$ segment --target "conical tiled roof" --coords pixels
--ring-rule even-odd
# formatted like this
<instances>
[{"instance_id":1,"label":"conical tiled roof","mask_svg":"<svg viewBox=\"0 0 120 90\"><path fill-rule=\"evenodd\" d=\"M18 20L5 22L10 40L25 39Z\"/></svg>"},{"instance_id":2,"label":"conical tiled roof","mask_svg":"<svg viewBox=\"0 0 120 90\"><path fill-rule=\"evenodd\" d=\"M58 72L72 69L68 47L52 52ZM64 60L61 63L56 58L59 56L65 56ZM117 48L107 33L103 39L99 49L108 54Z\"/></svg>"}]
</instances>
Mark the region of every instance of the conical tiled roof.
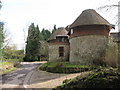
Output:
<instances>
[{"instance_id":1,"label":"conical tiled roof","mask_svg":"<svg viewBox=\"0 0 120 90\"><path fill-rule=\"evenodd\" d=\"M48 40L48 41L56 39L56 36L69 36L66 34L68 34L67 30L64 28L58 28L50 37Z\"/></svg>"},{"instance_id":2,"label":"conical tiled roof","mask_svg":"<svg viewBox=\"0 0 120 90\"><path fill-rule=\"evenodd\" d=\"M92 9L86 9L88 10L84 10L76 20L71 24L70 28L72 28L83 25L110 25L108 26L112 25L100 15L94 10Z\"/></svg>"}]
</instances>

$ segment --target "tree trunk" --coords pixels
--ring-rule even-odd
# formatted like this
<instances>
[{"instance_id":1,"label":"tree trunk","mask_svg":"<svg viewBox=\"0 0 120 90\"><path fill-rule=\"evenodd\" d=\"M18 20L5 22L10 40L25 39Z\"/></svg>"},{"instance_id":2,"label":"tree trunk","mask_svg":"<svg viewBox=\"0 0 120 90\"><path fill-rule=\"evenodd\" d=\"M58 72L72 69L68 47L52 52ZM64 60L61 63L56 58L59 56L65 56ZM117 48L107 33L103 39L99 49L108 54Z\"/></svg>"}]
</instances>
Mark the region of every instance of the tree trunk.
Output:
<instances>
[{"instance_id":1,"label":"tree trunk","mask_svg":"<svg viewBox=\"0 0 120 90\"><path fill-rule=\"evenodd\" d=\"M120 42L118 42L118 60L117 65L119 71L120 69Z\"/></svg>"}]
</instances>

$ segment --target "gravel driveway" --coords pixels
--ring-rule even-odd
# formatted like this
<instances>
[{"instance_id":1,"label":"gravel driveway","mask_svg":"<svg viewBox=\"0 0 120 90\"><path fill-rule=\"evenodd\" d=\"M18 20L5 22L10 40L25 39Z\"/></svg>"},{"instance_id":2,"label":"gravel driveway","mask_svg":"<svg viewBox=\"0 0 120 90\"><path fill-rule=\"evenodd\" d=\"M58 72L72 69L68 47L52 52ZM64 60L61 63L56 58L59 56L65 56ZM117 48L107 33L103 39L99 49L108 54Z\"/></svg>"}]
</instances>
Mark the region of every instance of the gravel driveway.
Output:
<instances>
[{"instance_id":1,"label":"gravel driveway","mask_svg":"<svg viewBox=\"0 0 120 90\"><path fill-rule=\"evenodd\" d=\"M70 74L61 74L51 73L44 71L40 71L38 68L38 67L41 63L45 63L43 62L22 62L21 65L22 63L22 67L10 73L0 76L1 77L3 78L0 78L0 89L3 88L2 90L8 90L6 89L5 88L13 88L13 90L16 88L16 90L18 90L18 88L23 88L19 90L25 90L25 88L31 88L27 90L43 90L44 87L44 90L49 89L51 90L53 88L61 84L62 84L63 80L73 78L81 74L82 73Z\"/></svg>"},{"instance_id":2,"label":"gravel driveway","mask_svg":"<svg viewBox=\"0 0 120 90\"><path fill-rule=\"evenodd\" d=\"M32 73L38 65L38 63L26 62L21 62L22 67L17 69L17 70L11 72L7 74L1 75L0 78L1 76L0 80L1 84L0 82L0 88L19 88L17 87L21 88L25 88L29 80L31 75L32 75Z\"/></svg>"},{"instance_id":3,"label":"gravel driveway","mask_svg":"<svg viewBox=\"0 0 120 90\"><path fill-rule=\"evenodd\" d=\"M63 74L51 73L44 71L42 71L38 69L37 69L35 70L34 71L32 75L31 76L31 80L30 78L29 85L28 84L27 88L34 88L36 90L42 89L46 90L44 89L50 90L55 87L61 84L62 84L62 82L66 79L72 79L78 76L79 75L81 75L81 73L67 74ZM40 89L37 89L38 88Z\"/></svg>"}]
</instances>

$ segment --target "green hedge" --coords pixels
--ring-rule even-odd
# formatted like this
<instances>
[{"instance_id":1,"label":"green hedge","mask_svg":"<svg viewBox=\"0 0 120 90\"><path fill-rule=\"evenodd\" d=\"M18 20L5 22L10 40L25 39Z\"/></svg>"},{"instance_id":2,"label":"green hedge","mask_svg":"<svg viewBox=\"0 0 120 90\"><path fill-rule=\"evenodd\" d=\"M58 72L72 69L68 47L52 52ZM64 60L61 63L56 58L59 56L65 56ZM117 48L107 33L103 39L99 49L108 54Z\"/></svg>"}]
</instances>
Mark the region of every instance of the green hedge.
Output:
<instances>
[{"instance_id":1,"label":"green hedge","mask_svg":"<svg viewBox=\"0 0 120 90\"><path fill-rule=\"evenodd\" d=\"M46 63L42 65L38 68L40 68L40 70L48 71L46 72L59 73L76 73L86 71L88 71L96 68L93 66L82 65L69 63L70 62L49 62L47 63Z\"/></svg>"}]
</instances>

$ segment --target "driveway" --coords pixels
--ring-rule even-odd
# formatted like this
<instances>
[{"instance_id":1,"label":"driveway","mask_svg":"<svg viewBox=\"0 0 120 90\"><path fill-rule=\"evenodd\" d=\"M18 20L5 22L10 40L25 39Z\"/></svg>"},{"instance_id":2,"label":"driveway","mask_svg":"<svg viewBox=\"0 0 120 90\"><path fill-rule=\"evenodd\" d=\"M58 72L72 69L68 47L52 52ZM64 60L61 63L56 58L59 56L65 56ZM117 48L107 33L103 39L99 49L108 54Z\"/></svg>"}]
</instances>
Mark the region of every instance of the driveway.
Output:
<instances>
[{"instance_id":1,"label":"driveway","mask_svg":"<svg viewBox=\"0 0 120 90\"><path fill-rule=\"evenodd\" d=\"M1 77L3 78L0 78L0 89L3 88L5 89L2 90L8 90L6 89L5 88L13 88L13 90L16 88L18 88L15 90L19 90L17 89L22 88L22 90L27 90L24 88L30 88L30 90L42 90L44 87L44 90L50 90L55 87L61 84L62 84L63 80L73 78L81 74L82 73L70 74L63 74L51 73L43 71L40 71L38 68L38 67L41 63L45 63L43 62L22 62L21 65L22 63L22 67L10 73L0 76Z\"/></svg>"},{"instance_id":2,"label":"driveway","mask_svg":"<svg viewBox=\"0 0 120 90\"><path fill-rule=\"evenodd\" d=\"M34 90L52 90L52 88L56 88L54 87L61 85L64 80L67 79L72 79L80 75L85 75L83 74L88 72L81 73L67 74L63 74L51 73L44 71L42 71L37 69L35 70L34 71L34 72L31 76L31 78L29 82L29 85L27 85L27 88L34 88Z\"/></svg>"},{"instance_id":3,"label":"driveway","mask_svg":"<svg viewBox=\"0 0 120 90\"><path fill-rule=\"evenodd\" d=\"M40 65L40 63L36 62L32 63L34 62L21 62L22 67L17 69L17 70L14 71L7 74L5 74L1 76L0 77L1 77L0 80L0 88L25 88L27 84L28 83L31 76L33 72L38 65Z\"/></svg>"}]
</instances>

